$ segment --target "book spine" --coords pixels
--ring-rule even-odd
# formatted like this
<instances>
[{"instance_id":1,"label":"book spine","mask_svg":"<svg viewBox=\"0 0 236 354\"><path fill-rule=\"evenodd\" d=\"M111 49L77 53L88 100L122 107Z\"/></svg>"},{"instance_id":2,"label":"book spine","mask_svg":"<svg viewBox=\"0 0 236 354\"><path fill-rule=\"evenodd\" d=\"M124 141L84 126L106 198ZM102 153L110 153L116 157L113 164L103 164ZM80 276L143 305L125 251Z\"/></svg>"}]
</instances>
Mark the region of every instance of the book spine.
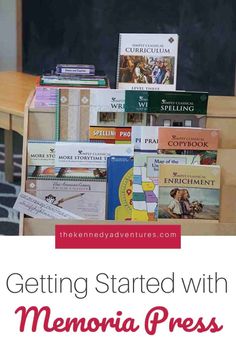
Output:
<instances>
[{"instance_id":1,"label":"book spine","mask_svg":"<svg viewBox=\"0 0 236 354\"><path fill-rule=\"evenodd\" d=\"M106 81L104 79L92 80L71 80L53 79L42 79L41 81L41 85L69 85L74 86L87 85L102 86L106 85Z\"/></svg>"},{"instance_id":2,"label":"book spine","mask_svg":"<svg viewBox=\"0 0 236 354\"><path fill-rule=\"evenodd\" d=\"M120 54L121 49L121 45L122 35L120 32L119 36L118 51L117 66L117 70L116 83L116 87L118 90L119 86L119 80L120 64L120 58L121 52Z\"/></svg>"},{"instance_id":3,"label":"book spine","mask_svg":"<svg viewBox=\"0 0 236 354\"><path fill-rule=\"evenodd\" d=\"M95 71L88 68L80 68L82 69L76 68L78 69L70 68L62 68L55 72L58 74L63 76L64 75L94 75L95 73Z\"/></svg>"},{"instance_id":4,"label":"book spine","mask_svg":"<svg viewBox=\"0 0 236 354\"><path fill-rule=\"evenodd\" d=\"M93 65L86 65L80 64L76 65L64 64L58 64L56 67L56 73L59 74L64 75L68 74L83 75L94 75L95 73L95 66Z\"/></svg>"},{"instance_id":5,"label":"book spine","mask_svg":"<svg viewBox=\"0 0 236 354\"><path fill-rule=\"evenodd\" d=\"M60 107L61 93L61 89L59 89L57 90L56 105L55 122L55 140L58 141L60 140Z\"/></svg>"}]
</instances>

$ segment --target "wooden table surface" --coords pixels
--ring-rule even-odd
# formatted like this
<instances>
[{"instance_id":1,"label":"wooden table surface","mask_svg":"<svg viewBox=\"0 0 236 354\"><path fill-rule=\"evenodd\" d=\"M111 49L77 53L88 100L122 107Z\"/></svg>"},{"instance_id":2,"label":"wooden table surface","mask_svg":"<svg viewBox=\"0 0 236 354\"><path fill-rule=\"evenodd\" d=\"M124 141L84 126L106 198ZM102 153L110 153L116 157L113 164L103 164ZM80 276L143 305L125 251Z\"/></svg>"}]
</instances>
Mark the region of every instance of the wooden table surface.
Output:
<instances>
[{"instance_id":1,"label":"wooden table surface","mask_svg":"<svg viewBox=\"0 0 236 354\"><path fill-rule=\"evenodd\" d=\"M24 113L24 107L27 99L30 93L34 89L36 82L36 76L31 75L19 72L12 72L0 72L0 112L8 113L14 115L18 116L23 117Z\"/></svg>"},{"instance_id":2,"label":"wooden table surface","mask_svg":"<svg viewBox=\"0 0 236 354\"><path fill-rule=\"evenodd\" d=\"M24 119L24 110L25 104L30 93L35 87L36 83L36 76L31 75L19 72L0 72L0 128L4 129L5 157L5 177L8 182L13 182L13 131L23 135Z\"/></svg>"}]
</instances>

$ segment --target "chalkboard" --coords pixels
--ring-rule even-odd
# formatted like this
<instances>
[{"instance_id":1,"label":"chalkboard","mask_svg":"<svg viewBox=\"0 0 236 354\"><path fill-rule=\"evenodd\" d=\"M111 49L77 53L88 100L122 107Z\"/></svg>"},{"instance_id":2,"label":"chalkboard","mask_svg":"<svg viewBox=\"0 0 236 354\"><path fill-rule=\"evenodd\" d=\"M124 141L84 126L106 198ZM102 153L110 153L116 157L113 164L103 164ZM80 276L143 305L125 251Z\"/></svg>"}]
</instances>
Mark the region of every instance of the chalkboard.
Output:
<instances>
[{"instance_id":1,"label":"chalkboard","mask_svg":"<svg viewBox=\"0 0 236 354\"><path fill-rule=\"evenodd\" d=\"M111 87L115 87L118 44L119 33L179 33L179 46L177 90L188 90L207 91L213 95L234 95L235 64L236 50L235 42L236 26L236 0L161 0L125 0L22 0L23 4L23 70L28 73L39 74L43 71L51 69L58 63L78 63L95 64L96 68L105 72L111 80Z\"/></svg>"}]
</instances>

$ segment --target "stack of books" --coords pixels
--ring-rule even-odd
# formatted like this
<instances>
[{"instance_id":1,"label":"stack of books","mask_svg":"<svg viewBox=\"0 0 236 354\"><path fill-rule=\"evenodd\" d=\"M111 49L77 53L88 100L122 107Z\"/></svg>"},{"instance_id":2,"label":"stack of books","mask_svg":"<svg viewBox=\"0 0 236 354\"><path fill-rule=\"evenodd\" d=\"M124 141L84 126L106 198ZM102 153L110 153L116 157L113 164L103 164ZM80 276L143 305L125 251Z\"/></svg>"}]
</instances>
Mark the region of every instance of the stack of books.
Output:
<instances>
[{"instance_id":1,"label":"stack of books","mask_svg":"<svg viewBox=\"0 0 236 354\"><path fill-rule=\"evenodd\" d=\"M77 64L73 65L69 64L58 64L55 69L48 73L43 74L40 78L40 86L57 86L62 87L66 86L73 87L94 87L98 88L102 87L105 88L109 86L107 76L103 75L95 75L95 69L94 65L89 65Z\"/></svg>"},{"instance_id":2,"label":"stack of books","mask_svg":"<svg viewBox=\"0 0 236 354\"><path fill-rule=\"evenodd\" d=\"M36 89L35 100L35 107L49 107L56 106L57 89L65 87L76 88L109 88L109 81L106 75L102 74L96 73L94 65L76 64L58 64L55 69L40 76Z\"/></svg>"}]
</instances>

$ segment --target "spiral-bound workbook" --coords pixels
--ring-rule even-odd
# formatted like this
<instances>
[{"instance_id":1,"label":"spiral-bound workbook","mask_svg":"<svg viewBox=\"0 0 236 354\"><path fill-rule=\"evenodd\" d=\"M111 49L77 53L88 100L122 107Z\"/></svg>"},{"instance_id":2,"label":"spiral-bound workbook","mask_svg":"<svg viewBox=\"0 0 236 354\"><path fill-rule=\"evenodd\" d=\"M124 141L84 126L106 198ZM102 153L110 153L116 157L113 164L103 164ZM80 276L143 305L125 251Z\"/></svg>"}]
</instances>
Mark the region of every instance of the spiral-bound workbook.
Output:
<instances>
[{"instance_id":1,"label":"spiral-bound workbook","mask_svg":"<svg viewBox=\"0 0 236 354\"><path fill-rule=\"evenodd\" d=\"M121 89L142 90L157 90L172 91L176 89L176 80L178 44L178 34L157 34L121 33L119 37L118 62L117 69L117 88Z\"/></svg>"}]
</instances>

